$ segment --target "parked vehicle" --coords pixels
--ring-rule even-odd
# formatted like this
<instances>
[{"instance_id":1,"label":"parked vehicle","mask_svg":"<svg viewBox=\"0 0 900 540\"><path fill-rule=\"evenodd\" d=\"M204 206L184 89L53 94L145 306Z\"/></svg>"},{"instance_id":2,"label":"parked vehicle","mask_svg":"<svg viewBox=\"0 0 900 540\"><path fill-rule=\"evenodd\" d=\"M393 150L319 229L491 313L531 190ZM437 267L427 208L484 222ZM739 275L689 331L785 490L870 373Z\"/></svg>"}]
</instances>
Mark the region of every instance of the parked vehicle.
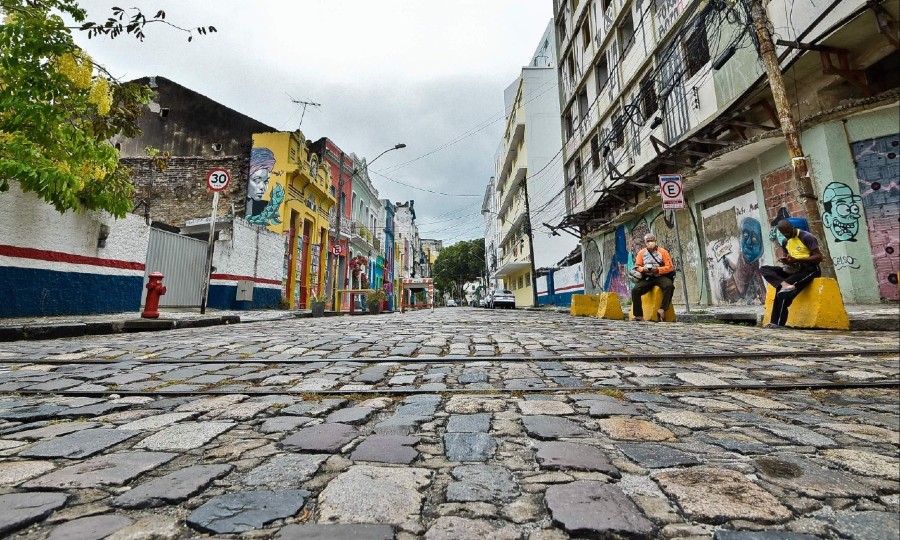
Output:
<instances>
[{"instance_id":1,"label":"parked vehicle","mask_svg":"<svg viewBox=\"0 0 900 540\"><path fill-rule=\"evenodd\" d=\"M457 303L452 299L448 299L446 303L446 306L449 307L457 307Z\"/></svg>"},{"instance_id":2,"label":"parked vehicle","mask_svg":"<svg viewBox=\"0 0 900 540\"><path fill-rule=\"evenodd\" d=\"M511 290L503 289L496 289L490 296L490 309L504 308L515 309L515 298Z\"/></svg>"}]
</instances>

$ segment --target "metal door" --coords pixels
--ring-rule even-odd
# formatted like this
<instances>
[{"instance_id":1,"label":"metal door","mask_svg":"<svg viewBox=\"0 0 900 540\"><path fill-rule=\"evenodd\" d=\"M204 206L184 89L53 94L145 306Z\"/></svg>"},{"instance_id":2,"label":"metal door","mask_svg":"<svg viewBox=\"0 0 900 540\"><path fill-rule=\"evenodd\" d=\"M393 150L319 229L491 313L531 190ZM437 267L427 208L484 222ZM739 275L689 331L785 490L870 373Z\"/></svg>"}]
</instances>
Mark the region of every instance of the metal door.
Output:
<instances>
[{"instance_id":1,"label":"metal door","mask_svg":"<svg viewBox=\"0 0 900 540\"><path fill-rule=\"evenodd\" d=\"M160 307L199 307L201 298L207 247L207 242L157 229L151 229L148 249L144 283L147 284L147 276L153 272L161 272L164 276L163 283L168 292L160 298ZM146 297L146 287L142 293L142 306Z\"/></svg>"}]
</instances>

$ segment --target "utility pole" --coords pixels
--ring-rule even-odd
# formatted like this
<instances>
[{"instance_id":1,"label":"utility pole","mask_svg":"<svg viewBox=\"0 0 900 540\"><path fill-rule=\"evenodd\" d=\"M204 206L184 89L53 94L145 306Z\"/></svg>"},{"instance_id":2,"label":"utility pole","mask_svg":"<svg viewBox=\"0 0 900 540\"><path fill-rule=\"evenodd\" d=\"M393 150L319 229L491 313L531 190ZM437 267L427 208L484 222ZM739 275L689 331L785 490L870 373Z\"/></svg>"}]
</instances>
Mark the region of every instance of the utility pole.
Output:
<instances>
[{"instance_id":1,"label":"utility pole","mask_svg":"<svg viewBox=\"0 0 900 540\"><path fill-rule=\"evenodd\" d=\"M833 265L828 249L821 215L817 203L818 199L810 175L808 157L804 155L797 123L793 116L785 88L780 65L772 35L769 29L770 22L762 0L750 0L751 14L763 63L767 73L780 123L785 139L793 171L793 181L790 189L799 196L797 201L806 213L811 231L819 241L819 246L823 256L821 267L823 277L834 277Z\"/></svg>"},{"instance_id":2,"label":"utility pole","mask_svg":"<svg viewBox=\"0 0 900 540\"><path fill-rule=\"evenodd\" d=\"M525 220L527 228L527 233L529 241L529 246L531 265L531 284L533 292L533 303L534 307L539 307L538 294L536 286L536 269L534 253L533 236L533 232L530 214L530 208L527 184L527 179L523 179L522 182L524 192L525 204L525 212L526 210Z\"/></svg>"}]
</instances>

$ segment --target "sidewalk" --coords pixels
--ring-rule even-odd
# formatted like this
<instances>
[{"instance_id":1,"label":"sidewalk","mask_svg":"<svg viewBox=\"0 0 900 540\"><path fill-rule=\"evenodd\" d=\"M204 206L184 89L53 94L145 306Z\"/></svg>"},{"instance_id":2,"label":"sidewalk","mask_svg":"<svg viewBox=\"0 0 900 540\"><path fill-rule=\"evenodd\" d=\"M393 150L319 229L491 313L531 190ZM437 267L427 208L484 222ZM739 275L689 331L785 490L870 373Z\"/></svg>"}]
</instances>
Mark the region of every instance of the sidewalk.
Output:
<instances>
[{"instance_id":1,"label":"sidewalk","mask_svg":"<svg viewBox=\"0 0 900 540\"><path fill-rule=\"evenodd\" d=\"M0 319L0 342L51 339L132 332L169 330L179 328L191 328L311 317L311 310L267 310L245 311L209 310L204 316L195 310L163 311L159 319L141 319L139 313L129 313L77 316L37 317ZM678 322L715 323L727 323L753 325L760 325L764 314L764 306L692 306L689 314L683 305L675 305ZM852 331L900 331L900 306L893 304L873 305L846 305ZM569 306L543 306L538 308L522 308L526 311L552 311L569 313ZM326 316L351 315L346 312L340 313L326 312Z\"/></svg>"},{"instance_id":2,"label":"sidewalk","mask_svg":"<svg viewBox=\"0 0 900 540\"><path fill-rule=\"evenodd\" d=\"M748 324L761 325L765 310L763 305L725 306L690 306L690 314L684 305L675 304L675 308L678 322L692 322ZM850 331L900 331L900 304L851 304L845 306L850 322ZM538 308L525 308L540 310L551 310L569 313L569 306L543 306Z\"/></svg>"},{"instance_id":3,"label":"sidewalk","mask_svg":"<svg viewBox=\"0 0 900 540\"><path fill-rule=\"evenodd\" d=\"M89 335L102 335L129 332L168 330L178 328L190 328L299 318L312 316L309 310L290 311L284 310L231 311L210 309L202 316L197 308L193 310L161 311L159 319L142 319L139 313L134 312L114 314L16 318L0 319L0 342L27 339L51 339Z\"/></svg>"}]
</instances>

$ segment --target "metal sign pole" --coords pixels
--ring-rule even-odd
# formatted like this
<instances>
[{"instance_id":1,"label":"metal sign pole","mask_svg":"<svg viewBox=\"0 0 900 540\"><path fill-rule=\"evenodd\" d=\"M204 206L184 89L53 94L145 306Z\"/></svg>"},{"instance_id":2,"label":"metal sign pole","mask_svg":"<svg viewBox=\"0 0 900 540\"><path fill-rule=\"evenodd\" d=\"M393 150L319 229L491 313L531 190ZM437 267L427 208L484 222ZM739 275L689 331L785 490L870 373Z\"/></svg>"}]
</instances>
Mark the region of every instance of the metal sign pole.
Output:
<instances>
[{"instance_id":1,"label":"metal sign pole","mask_svg":"<svg viewBox=\"0 0 900 540\"><path fill-rule=\"evenodd\" d=\"M675 230L676 240L679 252L679 259L683 267L684 263L683 250L678 227L677 216L677 210L673 210L673 222ZM688 294L686 283L686 278L684 268L682 268L680 272L685 302L686 311L690 314Z\"/></svg>"},{"instance_id":2,"label":"metal sign pole","mask_svg":"<svg viewBox=\"0 0 900 540\"><path fill-rule=\"evenodd\" d=\"M208 297L210 278L214 249L214 239L217 211L219 199L219 191L214 191L213 202L209 234L208 246L203 283L200 313L205 314Z\"/></svg>"}]
</instances>

